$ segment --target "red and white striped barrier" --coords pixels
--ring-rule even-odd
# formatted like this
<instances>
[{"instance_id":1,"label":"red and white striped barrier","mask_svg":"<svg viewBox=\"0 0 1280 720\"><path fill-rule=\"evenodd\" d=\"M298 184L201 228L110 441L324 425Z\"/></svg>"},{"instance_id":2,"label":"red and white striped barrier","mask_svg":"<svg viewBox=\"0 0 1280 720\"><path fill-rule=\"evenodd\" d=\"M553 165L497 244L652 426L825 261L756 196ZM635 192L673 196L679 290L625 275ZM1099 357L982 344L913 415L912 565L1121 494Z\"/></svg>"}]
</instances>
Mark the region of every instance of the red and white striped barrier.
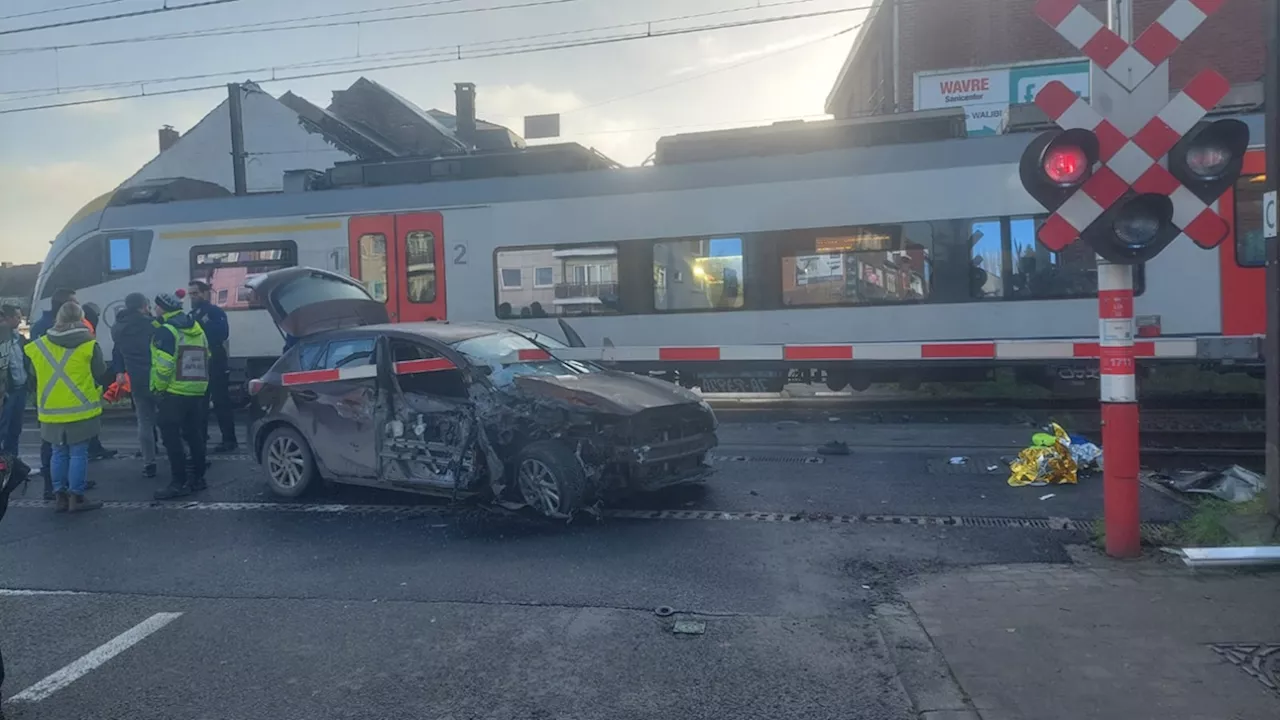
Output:
<instances>
[{"instance_id":1,"label":"red and white striped barrier","mask_svg":"<svg viewBox=\"0 0 1280 720\"><path fill-rule=\"evenodd\" d=\"M1064 339L1060 340L1011 340L935 343L896 342L805 345L692 346L643 346L576 348L559 348L554 351L556 359L614 363L640 362L659 363L742 361L801 362L950 360L1075 360L1103 358L1099 340L1090 339ZM1140 340L1133 344L1137 357L1159 359L1193 359L1197 357L1197 337ZM509 354L501 359L502 364L547 361L551 356L546 350L529 349Z\"/></svg>"},{"instance_id":2,"label":"red and white striped barrier","mask_svg":"<svg viewBox=\"0 0 1280 720\"><path fill-rule=\"evenodd\" d=\"M281 376L283 385L288 386L370 378L377 377L377 366L370 364L347 368L314 370L285 373ZM395 375L407 375L456 369L456 365L446 358L433 358L398 362L394 364Z\"/></svg>"},{"instance_id":3,"label":"red and white striped barrier","mask_svg":"<svg viewBox=\"0 0 1280 720\"><path fill-rule=\"evenodd\" d=\"M1132 91L1162 63L1166 61L1178 46L1211 14L1220 8L1227 0L1175 0L1165 12L1130 45L1090 12L1079 5L1079 0L1039 0L1035 7L1036 14L1126 89Z\"/></svg>"}]
</instances>

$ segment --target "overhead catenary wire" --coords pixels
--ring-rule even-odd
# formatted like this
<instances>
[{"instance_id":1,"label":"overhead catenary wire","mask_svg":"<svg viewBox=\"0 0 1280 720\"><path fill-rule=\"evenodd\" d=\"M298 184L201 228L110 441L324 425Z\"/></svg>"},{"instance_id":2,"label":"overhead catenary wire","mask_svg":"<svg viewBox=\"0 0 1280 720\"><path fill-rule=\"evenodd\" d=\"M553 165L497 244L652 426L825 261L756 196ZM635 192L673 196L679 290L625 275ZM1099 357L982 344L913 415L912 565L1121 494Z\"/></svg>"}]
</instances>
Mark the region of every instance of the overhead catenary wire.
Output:
<instances>
[{"instance_id":1,"label":"overhead catenary wire","mask_svg":"<svg viewBox=\"0 0 1280 720\"><path fill-rule=\"evenodd\" d=\"M274 79L281 70L343 66L379 58L402 60L433 59L447 55L461 59L464 50L534 40L541 40L632 28L642 28L649 32L656 25L764 9L810 3L817 0L780 0L774 2L652 19L584 28L471 42L463 45L452 44L326 59L313 60L281 65L263 66L180 76L173 76L61 87L28 88L14 91L0 92L0 96L11 96L9 101L28 100L80 92L137 87L146 95L146 86L233 76L239 77L269 74ZM530 48L537 45L506 46L497 49L505 50ZM852 11L865 8L848 8Z\"/></svg>"},{"instance_id":2,"label":"overhead catenary wire","mask_svg":"<svg viewBox=\"0 0 1280 720\"><path fill-rule=\"evenodd\" d=\"M94 0L94 1L72 5L28 11L7 15L0 16L0 21L41 15L102 6L116 4L127 1L125 0Z\"/></svg>"},{"instance_id":3,"label":"overhead catenary wire","mask_svg":"<svg viewBox=\"0 0 1280 720\"><path fill-rule=\"evenodd\" d=\"M364 25L456 15L483 13L511 9L577 2L584 0L543 0L529 4L531 0L515 5L485 5L475 8L399 15L379 18L361 18L338 20L333 18L350 17L357 14L376 13L408 8L450 4L463 0L424 0L411 4L309 16L300 18L265 21L125 38L105 39L63 44L14 48L0 50L0 55L10 55L116 45L239 35L246 33L265 33ZM756 2L750 5L684 15L674 19L688 19L772 8L814 2L818 0L778 0L774 2ZM643 24L646 20L615 25L618 27L628 27ZM851 9L870 9L870 5L864 7ZM313 19L325 21L312 23Z\"/></svg>"},{"instance_id":4,"label":"overhead catenary wire","mask_svg":"<svg viewBox=\"0 0 1280 720\"><path fill-rule=\"evenodd\" d=\"M161 7L103 16L99 16L26 27L0 30L0 35L9 35L95 23L180 11L239 2L241 0L202 0L190 4L171 6L166 3Z\"/></svg>"},{"instance_id":5,"label":"overhead catenary wire","mask_svg":"<svg viewBox=\"0 0 1280 720\"><path fill-rule=\"evenodd\" d=\"M598 46L632 41L684 35L727 29L755 26L842 14L866 8L841 8L803 13L662 30L653 30L637 34L619 35L559 43L551 43L512 48L500 48L490 52L463 56L460 45L457 55L434 58L287 75L280 75L273 73L271 77L259 79L257 83L277 82L310 79L355 73L423 66L463 60L523 55L557 50ZM0 115L103 103L146 97L175 95L223 88L225 84L216 84L107 97L0 109Z\"/></svg>"}]
</instances>

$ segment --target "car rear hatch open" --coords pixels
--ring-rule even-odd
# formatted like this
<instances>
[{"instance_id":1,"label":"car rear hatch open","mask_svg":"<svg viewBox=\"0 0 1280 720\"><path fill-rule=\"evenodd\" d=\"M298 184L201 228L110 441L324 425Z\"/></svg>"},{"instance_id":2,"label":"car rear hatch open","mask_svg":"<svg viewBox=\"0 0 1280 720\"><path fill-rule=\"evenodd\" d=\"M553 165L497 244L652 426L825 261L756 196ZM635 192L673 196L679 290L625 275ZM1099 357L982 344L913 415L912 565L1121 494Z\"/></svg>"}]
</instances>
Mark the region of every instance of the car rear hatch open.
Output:
<instances>
[{"instance_id":1,"label":"car rear hatch open","mask_svg":"<svg viewBox=\"0 0 1280 720\"><path fill-rule=\"evenodd\" d=\"M245 284L269 313L282 333L299 338L326 331L350 327L388 323L389 316L384 304L372 298L364 287L356 280L333 272L307 267L294 267L274 271L250 278Z\"/></svg>"}]
</instances>

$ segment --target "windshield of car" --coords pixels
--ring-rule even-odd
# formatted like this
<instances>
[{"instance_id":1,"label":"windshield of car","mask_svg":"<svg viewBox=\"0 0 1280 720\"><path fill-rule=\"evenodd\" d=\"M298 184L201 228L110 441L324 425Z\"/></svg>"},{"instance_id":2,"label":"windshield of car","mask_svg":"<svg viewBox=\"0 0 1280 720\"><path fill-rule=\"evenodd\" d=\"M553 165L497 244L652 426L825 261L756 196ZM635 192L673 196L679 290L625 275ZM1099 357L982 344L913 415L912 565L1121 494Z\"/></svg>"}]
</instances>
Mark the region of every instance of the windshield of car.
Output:
<instances>
[{"instance_id":1,"label":"windshield of car","mask_svg":"<svg viewBox=\"0 0 1280 720\"><path fill-rule=\"evenodd\" d=\"M454 349L476 364L491 368L490 379L497 387L511 385L516 377L524 375L568 375L589 373L598 371L589 365L575 361L564 361L556 359L518 362L504 365L502 360L522 350L555 350L566 346L545 336L537 335L538 343L517 332L501 332L472 338L453 344Z\"/></svg>"}]
</instances>

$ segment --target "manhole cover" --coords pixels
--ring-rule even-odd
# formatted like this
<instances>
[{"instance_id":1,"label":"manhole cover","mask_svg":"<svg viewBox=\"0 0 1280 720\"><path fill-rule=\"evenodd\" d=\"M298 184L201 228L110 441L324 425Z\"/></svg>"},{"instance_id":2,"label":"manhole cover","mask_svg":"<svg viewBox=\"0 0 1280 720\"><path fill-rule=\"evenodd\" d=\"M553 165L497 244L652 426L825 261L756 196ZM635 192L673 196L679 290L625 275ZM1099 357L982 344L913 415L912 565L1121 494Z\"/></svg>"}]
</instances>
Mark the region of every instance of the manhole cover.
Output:
<instances>
[{"instance_id":1,"label":"manhole cover","mask_svg":"<svg viewBox=\"0 0 1280 720\"><path fill-rule=\"evenodd\" d=\"M1008 475L1009 466L998 457L966 457L966 462L952 465L949 458L935 458L927 460L927 468L929 473L947 475Z\"/></svg>"},{"instance_id":2,"label":"manhole cover","mask_svg":"<svg viewBox=\"0 0 1280 720\"><path fill-rule=\"evenodd\" d=\"M1259 681L1273 693L1280 694L1280 643L1228 643L1211 645L1214 651Z\"/></svg>"}]
</instances>

